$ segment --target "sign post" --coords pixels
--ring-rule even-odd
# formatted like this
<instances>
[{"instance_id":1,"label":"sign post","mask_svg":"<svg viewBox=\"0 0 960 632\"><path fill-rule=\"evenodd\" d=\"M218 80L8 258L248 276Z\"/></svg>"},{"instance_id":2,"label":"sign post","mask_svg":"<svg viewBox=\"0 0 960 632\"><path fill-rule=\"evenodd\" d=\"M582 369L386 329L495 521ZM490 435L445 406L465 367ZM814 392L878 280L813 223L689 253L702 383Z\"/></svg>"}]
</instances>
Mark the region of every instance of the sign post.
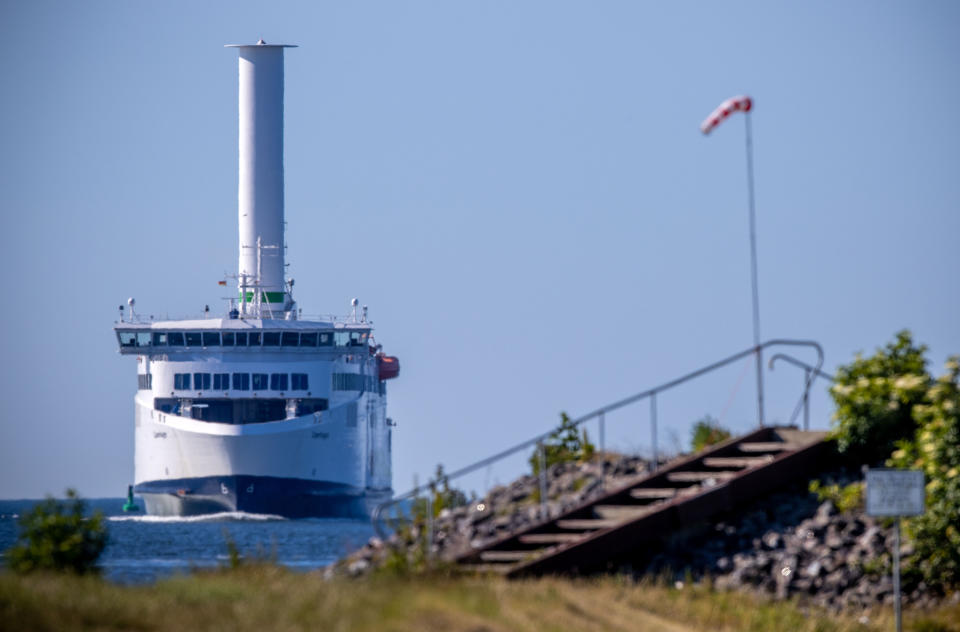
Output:
<instances>
[{"instance_id":1,"label":"sign post","mask_svg":"<svg viewBox=\"0 0 960 632\"><path fill-rule=\"evenodd\" d=\"M902 631L900 577L900 517L924 514L925 489L923 472L917 470L871 469L866 472L866 514L872 517L895 517L895 539L893 555L893 574L895 615L897 632Z\"/></svg>"}]
</instances>

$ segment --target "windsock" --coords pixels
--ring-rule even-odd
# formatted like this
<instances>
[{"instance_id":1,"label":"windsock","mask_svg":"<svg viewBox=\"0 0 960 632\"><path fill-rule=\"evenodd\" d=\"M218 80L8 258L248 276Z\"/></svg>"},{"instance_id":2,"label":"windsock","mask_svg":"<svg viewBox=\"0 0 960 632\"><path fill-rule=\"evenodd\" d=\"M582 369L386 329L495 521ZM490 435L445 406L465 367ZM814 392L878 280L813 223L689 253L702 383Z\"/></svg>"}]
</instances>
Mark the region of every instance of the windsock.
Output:
<instances>
[{"instance_id":1,"label":"windsock","mask_svg":"<svg viewBox=\"0 0 960 632\"><path fill-rule=\"evenodd\" d=\"M704 134L708 134L723 121L727 118L734 112L738 111L749 112L752 108L752 99L748 96L742 95L727 99L720 104L701 124L700 129Z\"/></svg>"}]
</instances>

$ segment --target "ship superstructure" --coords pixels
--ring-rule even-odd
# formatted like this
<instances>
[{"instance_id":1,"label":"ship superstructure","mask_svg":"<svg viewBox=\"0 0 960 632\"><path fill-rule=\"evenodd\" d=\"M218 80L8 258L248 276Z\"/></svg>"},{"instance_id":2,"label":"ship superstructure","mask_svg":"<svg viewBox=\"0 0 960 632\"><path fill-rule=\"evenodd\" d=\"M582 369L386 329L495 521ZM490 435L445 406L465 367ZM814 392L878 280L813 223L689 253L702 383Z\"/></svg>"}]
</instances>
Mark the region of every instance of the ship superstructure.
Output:
<instances>
[{"instance_id":1,"label":"ship superstructure","mask_svg":"<svg viewBox=\"0 0 960 632\"><path fill-rule=\"evenodd\" d=\"M365 516L372 505L391 495L391 423L386 414L386 381L399 375L399 361L383 354L375 343L367 313L354 298L351 314L344 318L303 318L293 298L293 282L285 277L283 233L283 46L261 42L236 47L239 53L239 266L236 280L238 293L223 317L160 321L138 318L131 298L129 312L115 326L121 354L137 356L138 391L135 400L135 491L144 498L148 514L181 515L227 511L276 514L287 516Z\"/></svg>"}]
</instances>

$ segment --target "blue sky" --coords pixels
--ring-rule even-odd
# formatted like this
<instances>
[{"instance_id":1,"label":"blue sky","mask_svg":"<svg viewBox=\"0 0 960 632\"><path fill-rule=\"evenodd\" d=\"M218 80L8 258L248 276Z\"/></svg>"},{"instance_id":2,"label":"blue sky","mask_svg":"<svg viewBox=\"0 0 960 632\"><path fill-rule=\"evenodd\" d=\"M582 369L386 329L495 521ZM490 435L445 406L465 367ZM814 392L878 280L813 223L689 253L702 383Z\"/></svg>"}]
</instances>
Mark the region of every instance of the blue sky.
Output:
<instances>
[{"instance_id":1,"label":"blue sky","mask_svg":"<svg viewBox=\"0 0 960 632\"><path fill-rule=\"evenodd\" d=\"M401 359L402 376L390 385L389 415L399 423L394 439L395 488L402 491L442 462L452 469L553 426L561 409L576 415L747 347L752 341L743 122L739 114L706 138L697 125L725 97L753 95L762 337L808 338L824 344L828 370L888 341L904 327L929 346L933 371L960 348L960 39L960 6L953 2L657 3L652 2L62 3L6 1L0 7L0 145L0 263L5 271L0 398L0 497L32 497L74 486L87 496L121 495L133 478L134 361L119 357L111 329L118 305L133 295L142 314L184 316L223 306L216 282L236 266L237 54L221 45L256 41L299 44L286 55L286 194L290 269L305 313L346 312L353 296L369 306L379 342ZM661 398L659 410L665 447L687 445L690 423L708 413L738 431L755 425L753 376L746 362ZM643 404L609 418L608 441L621 449L650 450L648 407ZM785 422L799 394L801 374L785 365L769 374L768 418ZM832 409L821 383L813 398L813 425L826 428ZM485 476L505 480L511 473L503 468Z\"/></svg>"}]
</instances>

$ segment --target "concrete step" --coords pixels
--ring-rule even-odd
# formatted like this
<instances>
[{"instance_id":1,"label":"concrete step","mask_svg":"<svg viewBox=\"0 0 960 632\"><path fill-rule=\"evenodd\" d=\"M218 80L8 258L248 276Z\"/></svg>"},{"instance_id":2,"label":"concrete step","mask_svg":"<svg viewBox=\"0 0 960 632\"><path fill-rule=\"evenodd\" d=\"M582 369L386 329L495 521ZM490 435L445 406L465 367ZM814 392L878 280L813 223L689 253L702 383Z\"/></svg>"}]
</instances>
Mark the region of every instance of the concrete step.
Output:
<instances>
[{"instance_id":1,"label":"concrete step","mask_svg":"<svg viewBox=\"0 0 960 632\"><path fill-rule=\"evenodd\" d=\"M725 467L738 468L747 468L765 464L773 460L773 455L768 455L749 457L708 457L703 459L703 464L708 467L712 467L721 468Z\"/></svg>"},{"instance_id":2,"label":"concrete step","mask_svg":"<svg viewBox=\"0 0 960 632\"><path fill-rule=\"evenodd\" d=\"M650 513L653 509L649 506L627 505L595 505L593 508L596 515L601 519L626 520Z\"/></svg>"},{"instance_id":3,"label":"concrete step","mask_svg":"<svg viewBox=\"0 0 960 632\"><path fill-rule=\"evenodd\" d=\"M698 483L712 479L718 482L729 480L739 473L735 471L717 471L713 472L705 471L680 471L667 473L667 479L673 482L683 482Z\"/></svg>"},{"instance_id":4,"label":"concrete step","mask_svg":"<svg viewBox=\"0 0 960 632\"><path fill-rule=\"evenodd\" d=\"M561 529L584 531L596 530L609 528L620 524L622 520L606 519L567 519L556 521L556 526Z\"/></svg>"},{"instance_id":5,"label":"concrete step","mask_svg":"<svg viewBox=\"0 0 960 632\"><path fill-rule=\"evenodd\" d=\"M738 445L738 449L742 452L776 452L792 450L798 447L793 444L785 442L743 442Z\"/></svg>"},{"instance_id":6,"label":"concrete step","mask_svg":"<svg viewBox=\"0 0 960 632\"><path fill-rule=\"evenodd\" d=\"M637 488L630 491L630 496L637 499L665 499L672 498L677 495L678 489L676 488Z\"/></svg>"},{"instance_id":7,"label":"concrete step","mask_svg":"<svg viewBox=\"0 0 960 632\"><path fill-rule=\"evenodd\" d=\"M525 534L518 537L519 541L524 544L556 544L574 541L581 539L586 534L580 533L536 533L532 534Z\"/></svg>"}]
</instances>

